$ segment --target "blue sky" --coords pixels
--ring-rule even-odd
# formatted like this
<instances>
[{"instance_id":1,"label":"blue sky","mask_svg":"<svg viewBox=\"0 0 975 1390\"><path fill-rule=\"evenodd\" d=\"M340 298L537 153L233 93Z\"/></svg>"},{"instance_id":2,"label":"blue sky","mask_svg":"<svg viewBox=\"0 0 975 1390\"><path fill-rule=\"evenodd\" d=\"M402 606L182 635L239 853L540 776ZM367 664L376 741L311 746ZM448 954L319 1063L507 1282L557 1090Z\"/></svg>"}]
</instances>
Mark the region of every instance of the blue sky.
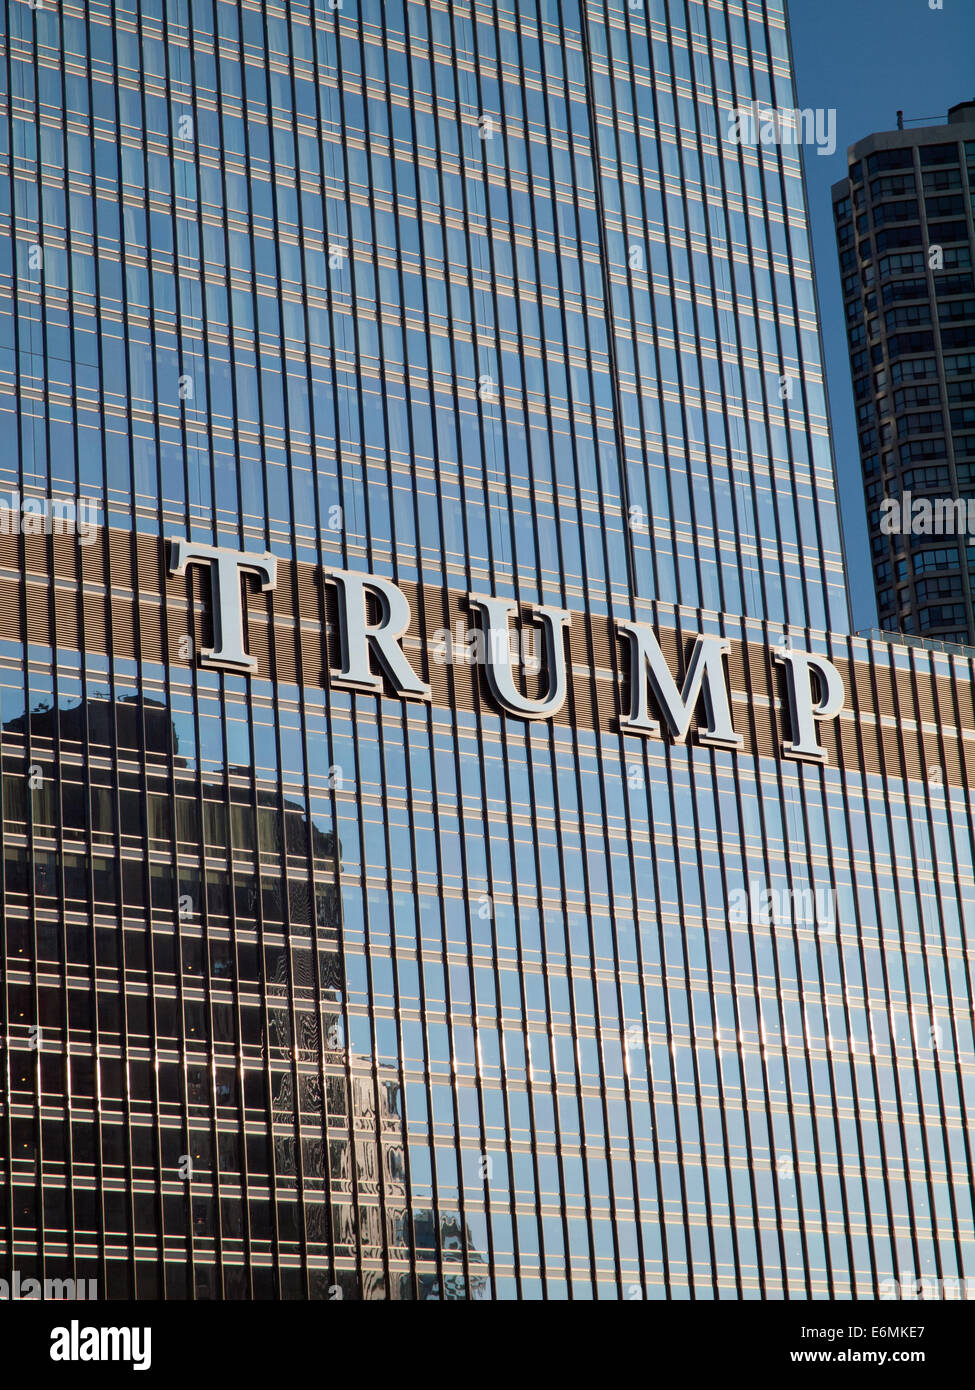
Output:
<instances>
[{"instance_id":1,"label":"blue sky","mask_svg":"<svg viewBox=\"0 0 975 1390\"><path fill-rule=\"evenodd\" d=\"M875 624L876 616L866 534L865 516L830 195L831 184L846 174L846 147L871 132L896 128L896 110L903 110L905 119L933 117L932 125L944 120L949 106L975 97L975 0L943 0L943 9L932 9L928 0L787 0L799 105L836 109L837 149L833 156L819 156L811 147L803 153L823 333L837 473L855 630Z\"/></svg>"}]
</instances>

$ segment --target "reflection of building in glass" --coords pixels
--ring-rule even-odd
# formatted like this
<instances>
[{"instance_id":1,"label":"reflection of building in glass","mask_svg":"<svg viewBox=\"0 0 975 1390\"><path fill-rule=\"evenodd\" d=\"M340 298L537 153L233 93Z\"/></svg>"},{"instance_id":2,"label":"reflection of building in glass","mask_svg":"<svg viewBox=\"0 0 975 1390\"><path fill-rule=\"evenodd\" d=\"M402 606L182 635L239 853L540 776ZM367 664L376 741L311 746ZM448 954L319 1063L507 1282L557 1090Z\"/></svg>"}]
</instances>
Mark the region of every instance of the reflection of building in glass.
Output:
<instances>
[{"instance_id":1,"label":"reflection of building in glass","mask_svg":"<svg viewBox=\"0 0 975 1390\"><path fill-rule=\"evenodd\" d=\"M163 1238L164 1249L200 1252L182 1276L166 1261L168 1294L257 1296L273 1291L238 1261L214 1284L213 1249L266 1251L269 1265L287 1240L355 1252L363 1229L379 1242L383 1218L393 1224L401 1251L436 1249L423 1211L411 1240L403 1150L401 1086L396 1074L346 1050L335 835L308 820L299 804L255 787L249 767L226 770L238 793L229 803L221 782L198 783L179 751L179 736L163 704L98 699L56 710L42 704L2 725L5 895L12 1035L11 1115L23 1112L40 1075L42 1092L70 1091L70 1124L47 1117L40 1137L22 1113L11 1160L18 1225L38 1225L42 1208L54 1236L59 1218L76 1239L75 1263L111 1295L123 1292L121 1263L107 1273L102 1262L107 1236ZM318 1290L325 1296L415 1296L405 1266L391 1291L382 1268L337 1270ZM87 740L117 753L120 776L86 785L72 777L73 752ZM144 792L121 772L128 755L144 751L173 768L173 786ZM444 1297L466 1297L458 1231L444 1216ZM87 895L96 903L96 924L108 905L121 910L125 929L93 928ZM137 1266L139 1296L164 1290L148 1257ZM206 892L186 850L202 840L207 850ZM287 871L290 948L281 931L283 869ZM482 1257L472 1251L472 1297L483 1293ZM436 1276L428 1275L415 1295L440 1297ZM72 1256L55 1242L49 1263L64 1269ZM37 1009L16 980L38 979ZM89 837L105 851L96 861L82 848ZM29 744L33 777L15 758ZM55 982L63 969L69 980L66 996Z\"/></svg>"},{"instance_id":2,"label":"reflection of building in glass","mask_svg":"<svg viewBox=\"0 0 975 1390\"><path fill-rule=\"evenodd\" d=\"M79 7L8 5L15 138L0 146L1 492L97 498L101 525L91 538L0 531L0 748L4 779L2 1259L29 1275L93 1276L110 1295L404 1298L869 1297L891 1276L972 1273L972 1004L967 935L974 895L972 668L941 653L850 637L799 158L795 145L742 145L727 138L729 108L776 98L794 109L783 8L690 0L452 5L370 0L340 8L253 0ZM550 719L512 718L480 666L435 661L433 635L469 625L472 594L565 610L571 695ZM621 619L654 626L679 704L695 633L721 642L739 748L703 742L696 706L685 738L669 738L658 703L645 739L620 725ZM394 581L411 615L399 652L430 700L341 683L335 570ZM274 584L242 578L242 641L257 670L208 665L217 646L212 568L171 563L176 539L276 563ZM843 708L817 722L824 758L796 760L784 667L807 651L835 664ZM827 924L782 907L831 894Z\"/></svg>"},{"instance_id":3,"label":"reflection of building in glass","mask_svg":"<svg viewBox=\"0 0 975 1390\"><path fill-rule=\"evenodd\" d=\"M104 1269L108 1237L201 1252L200 1260L166 1263L167 1291L207 1296L271 1292L237 1260L223 1288L214 1282L213 1248L265 1250L315 1234L330 1245L331 1221L355 1231L355 1208L378 1204L377 1148L384 1153L393 1193L402 1151L395 1083L384 1081L379 1112L368 1075L349 1084L341 1043L343 997L334 834L311 822L298 803L255 790L249 768L227 769L236 794L211 779L201 785L180 754L178 735L164 706L150 702L94 700L55 711L44 704L3 724L4 868L12 1122L11 1171L16 1225L37 1227L42 1209L54 1266L73 1260L57 1227L73 1235L74 1261L111 1294L125 1290L125 1262ZM75 776L75 762L87 740L119 774ZM27 1113L39 1078L41 1095L62 1096L40 1131ZM157 1260L138 1263L136 1293L162 1292ZM158 760L159 780L127 776L123 767L143 756ZM289 869L291 943L283 940L281 883ZM199 866L188 862L206 845L206 896ZM339 1061L326 1072L327 1121L322 1081L322 1058ZM354 1294L359 1284L340 1275L332 1282ZM352 1173L353 1151L369 1171ZM298 1197L299 1150L305 1182ZM70 1092L70 1125L61 1108ZM327 1025L324 1055L318 1020ZM36 1006L27 980L37 981Z\"/></svg>"}]
</instances>

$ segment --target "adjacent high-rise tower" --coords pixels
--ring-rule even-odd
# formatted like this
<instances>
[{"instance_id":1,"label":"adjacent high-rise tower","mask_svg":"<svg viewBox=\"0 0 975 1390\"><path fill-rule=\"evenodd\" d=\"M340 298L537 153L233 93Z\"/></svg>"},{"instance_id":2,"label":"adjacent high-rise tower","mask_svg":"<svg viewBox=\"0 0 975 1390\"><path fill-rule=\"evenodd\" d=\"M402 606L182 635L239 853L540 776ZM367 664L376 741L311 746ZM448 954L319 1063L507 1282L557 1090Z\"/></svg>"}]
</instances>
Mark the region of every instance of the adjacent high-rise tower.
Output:
<instances>
[{"instance_id":1,"label":"adjacent high-rise tower","mask_svg":"<svg viewBox=\"0 0 975 1390\"><path fill-rule=\"evenodd\" d=\"M973 193L975 189L975 99L950 108L946 124L874 133L849 148L849 176L832 187L879 622L882 628L970 645L975 643L975 313Z\"/></svg>"}]
</instances>

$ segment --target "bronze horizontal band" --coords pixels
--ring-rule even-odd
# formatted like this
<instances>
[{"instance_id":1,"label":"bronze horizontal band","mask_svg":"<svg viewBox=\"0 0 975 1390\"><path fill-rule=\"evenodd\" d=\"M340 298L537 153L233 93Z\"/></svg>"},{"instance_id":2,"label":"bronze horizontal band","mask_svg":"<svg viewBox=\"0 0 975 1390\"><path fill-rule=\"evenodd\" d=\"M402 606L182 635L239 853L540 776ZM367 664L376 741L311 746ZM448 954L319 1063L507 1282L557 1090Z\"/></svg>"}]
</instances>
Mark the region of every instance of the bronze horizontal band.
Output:
<instances>
[{"instance_id":1,"label":"bronze horizontal band","mask_svg":"<svg viewBox=\"0 0 975 1390\"><path fill-rule=\"evenodd\" d=\"M192 565L182 577L167 575L167 544L161 537L99 527L85 546L73 535L0 535L0 640L91 652L177 667L194 664L190 652L212 644L210 593L206 569ZM968 787L975 783L975 710L970 682L872 662L834 659L846 685L846 707L838 718L817 726L831 766ZM336 594L315 565L279 559L276 589L262 593L253 577L244 574L247 649L258 660L258 677L286 684L325 688L329 669L338 669ZM445 708L494 710L480 666L434 660L437 633L470 630L472 623L465 592L400 582L413 614L404 646L414 667L431 686L434 704ZM553 722L566 728L618 730L619 684L627 665L609 617L575 611L569 629L570 695ZM735 725L746 755L778 758L787 732L780 679L766 644L732 641L728 664ZM657 631L661 647L679 682L693 637L664 626ZM524 693L536 695L541 677L528 674Z\"/></svg>"}]
</instances>

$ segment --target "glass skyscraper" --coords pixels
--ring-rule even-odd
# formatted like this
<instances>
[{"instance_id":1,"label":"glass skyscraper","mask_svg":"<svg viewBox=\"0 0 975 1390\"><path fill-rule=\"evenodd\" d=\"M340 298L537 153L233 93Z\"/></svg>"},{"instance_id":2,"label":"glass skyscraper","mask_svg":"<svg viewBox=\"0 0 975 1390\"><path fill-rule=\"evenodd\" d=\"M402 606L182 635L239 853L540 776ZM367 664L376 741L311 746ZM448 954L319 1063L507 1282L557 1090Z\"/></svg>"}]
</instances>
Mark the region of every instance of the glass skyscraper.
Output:
<instances>
[{"instance_id":1,"label":"glass skyscraper","mask_svg":"<svg viewBox=\"0 0 975 1390\"><path fill-rule=\"evenodd\" d=\"M969 660L850 636L799 154L795 143L732 140L732 108L796 107L782 0L562 0L42 3L4 6L0 348L0 715L3 779L2 1276L94 1278L102 1296L466 1299L870 1297L895 1279L958 1280L975 1272L969 1103L975 1103L972 978L974 713ZM475 641L510 611L530 658L515 670Z\"/></svg>"}]
</instances>

